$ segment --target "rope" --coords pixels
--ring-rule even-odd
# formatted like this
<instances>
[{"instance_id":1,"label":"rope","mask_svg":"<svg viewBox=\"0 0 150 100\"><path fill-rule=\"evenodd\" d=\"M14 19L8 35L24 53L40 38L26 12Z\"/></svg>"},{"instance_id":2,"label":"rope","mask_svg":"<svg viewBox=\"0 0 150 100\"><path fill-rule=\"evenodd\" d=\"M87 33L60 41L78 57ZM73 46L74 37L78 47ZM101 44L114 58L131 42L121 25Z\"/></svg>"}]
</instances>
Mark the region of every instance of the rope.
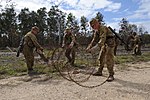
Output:
<instances>
[{"instance_id":1,"label":"rope","mask_svg":"<svg viewBox=\"0 0 150 100\"><path fill-rule=\"evenodd\" d=\"M60 49L59 47L57 50L57 48L53 51L51 59L52 62L52 65L59 73L63 78L69 81L71 81L75 83L80 86L88 88L93 88L98 87L102 85L106 82L106 80L101 83L97 85L94 85L90 86L81 84L81 82L85 82L85 81L89 80L89 79L93 73L95 69L95 67L90 74L89 75L89 76L79 81L80 80L77 80L73 79L72 74L70 72L68 67L67 68L67 73L68 77L64 77L66 76L63 74L58 66L60 58L61 58L62 55L63 57L63 51L64 53L65 49L62 50L57 53L56 51ZM70 67L75 67L71 65L70 66L69 62L67 62L63 65L65 66L61 66L63 67L69 66ZM54 58L55 53L57 55L57 59L55 61ZM93 59L93 54L92 57ZM80 51L79 49L78 51Z\"/></svg>"}]
</instances>

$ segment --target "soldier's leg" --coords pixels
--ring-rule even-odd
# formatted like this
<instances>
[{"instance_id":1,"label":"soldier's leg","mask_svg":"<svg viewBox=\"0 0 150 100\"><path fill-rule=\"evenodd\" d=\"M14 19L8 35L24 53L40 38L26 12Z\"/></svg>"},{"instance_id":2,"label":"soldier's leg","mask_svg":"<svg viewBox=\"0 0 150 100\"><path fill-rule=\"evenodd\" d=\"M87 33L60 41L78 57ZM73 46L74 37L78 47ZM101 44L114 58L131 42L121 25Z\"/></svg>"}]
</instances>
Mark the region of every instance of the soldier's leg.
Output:
<instances>
[{"instance_id":1,"label":"soldier's leg","mask_svg":"<svg viewBox=\"0 0 150 100\"><path fill-rule=\"evenodd\" d=\"M115 42L114 53L115 57L117 53L117 49L119 45L120 41L116 36L115 38Z\"/></svg>"},{"instance_id":2,"label":"soldier's leg","mask_svg":"<svg viewBox=\"0 0 150 100\"><path fill-rule=\"evenodd\" d=\"M75 49L73 47L71 53L72 57L71 64L74 65L75 57Z\"/></svg>"},{"instance_id":3,"label":"soldier's leg","mask_svg":"<svg viewBox=\"0 0 150 100\"><path fill-rule=\"evenodd\" d=\"M136 46L134 46L133 51L133 55L136 55Z\"/></svg>"},{"instance_id":4,"label":"soldier's leg","mask_svg":"<svg viewBox=\"0 0 150 100\"><path fill-rule=\"evenodd\" d=\"M136 55L141 55L141 48L138 44L135 46L134 53Z\"/></svg>"},{"instance_id":5,"label":"soldier's leg","mask_svg":"<svg viewBox=\"0 0 150 100\"><path fill-rule=\"evenodd\" d=\"M65 54L66 58L67 56L68 62L72 62L70 61L72 60L70 56L71 50L69 47L68 49L66 49Z\"/></svg>"},{"instance_id":6,"label":"soldier's leg","mask_svg":"<svg viewBox=\"0 0 150 100\"><path fill-rule=\"evenodd\" d=\"M113 81L114 79L114 55L113 51L114 53L114 48L112 47L107 47L106 54L106 59L107 63L106 61L108 72L109 72L109 76L107 80L108 81Z\"/></svg>"},{"instance_id":7,"label":"soldier's leg","mask_svg":"<svg viewBox=\"0 0 150 100\"><path fill-rule=\"evenodd\" d=\"M138 45L136 45L136 50L135 51L137 56L138 54Z\"/></svg>"},{"instance_id":8,"label":"soldier's leg","mask_svg":"<svg viewBox=\"0 0 150 100\"><path fill-rule=\"evenodd\" d=\"M44 52L38 49L36 51L44 62L48 62L48 58L46 58L46 55L45 57Z\"/></svg>"},{"instance_id":9,"label":"soldier's leg","mask_svg":"<svg viewBox=\"0 0 150 100\"><path fill-rule=\"evenodd\" d=\"M100 64L97 72L96 72L92 75L98 76L102 76L102 72L104 67L105 61L105 59L106 47L105 46L101 47L101 48L98 59L99 60L99 64Z\"/></svg>"},{"instance_id":10,"label":"soldier's leg","mask_svg":"<svg viewBox=\"0 0 150 100\"><path fill-rule=\"evenodd\" d=\"M117 49L117 45L115 45L114 52L115 57L116 55Z\"/></svg>"},{"instance_id":11,"label":"soldier's leg","mask_svg":"<svg viewBox=\"0 0 150 100\"><path fill-rule=\"evenodd\" d=\"M137 55L141 55L142 54L141 51L141 45L138 45L137 50Z\"/></svg>"},{"instance_id":12,"label":"soldier's leg","mask_svg":"<svg viewBox=\"0 0 150 100\"><path fill-rule=\"evenodd\" d=\"M27 65L28 71L31 70L33 70L34 62L34 56L32 55L25 57Z\"/></svg>"}]
</instances>

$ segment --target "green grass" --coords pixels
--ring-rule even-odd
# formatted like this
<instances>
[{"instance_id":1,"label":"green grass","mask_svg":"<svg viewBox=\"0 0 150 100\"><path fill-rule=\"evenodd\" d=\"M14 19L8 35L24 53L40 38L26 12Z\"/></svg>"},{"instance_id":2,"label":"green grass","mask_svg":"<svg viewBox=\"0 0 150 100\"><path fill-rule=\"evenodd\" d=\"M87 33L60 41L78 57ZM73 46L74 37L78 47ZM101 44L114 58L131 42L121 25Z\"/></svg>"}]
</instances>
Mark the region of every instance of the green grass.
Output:
<instances>
[{"instance_id":1,"label":"green grass","mask_svg":"<svg viewBox=\"0 0 150 100\"><path fill-rule=\"evenodd\" d=\"M115 64L119 65L118 66L117 69L121 70L125 70L129 68L130 66L127 64L130 63L131 64L139 62L145 62L150 61L150 52L148 53L149 52L145 53L144 53L140 56L134 56L129 54L127 55L120 55L115 57Z\"/></svg>"},{"instance_id":2,"label":"green grass","mask_svg":"<svg viewBox=\"0 0 150 100\"><path fill-rule=\"evenodd\" d=\"M142 61L147 62L145 61L150 61L150 52L148 53L149 52L145 53L144 53L140 56L135 56L130 54L126 55L120 55L115 57L115 63L118 64L126 63L135 62Z\"/></svg>"},{"instance_id":3,"label":"green grass","mask_svg":"<svg viewBox=\"0 0 150 100\"><path fill-rule=\"evenodd\" d=\"M15 55L11 55L7 56L3 55L0 55L0 79L3 78L11 76L16 76L20 75L24 73L27 73L27 69L24 57L15 57ZM148 53L144 53L140 56L126 55L119 55L115 57L115 64L120 65L118 66L123 66L119 68L123 70L127 68L126 63L135 63L141 61L143 62L150 61L150 52ZM48 74L56 74L57 70L55 69L51 66L49 66L46 64L41 63L41 61L35 60L35 63L34 68L37 72L46 74L50 75ZM98 66L99 61L96 61L96 65L94 61L94 60L92 60L88 59L88 60L83 57L80 61L78 58L75 62L79 66L83 64L87 65L86 64L90 65L90 67ZM44 50L45 55L49 57L51 57L52 53L52 51L48 50ZM58 67L62 68L62 64L58 64L57 66L60 66ZM96 60L98 59L94 59ZM63 62L64 64L64 61Z\"/></svg>"}]
</instances>

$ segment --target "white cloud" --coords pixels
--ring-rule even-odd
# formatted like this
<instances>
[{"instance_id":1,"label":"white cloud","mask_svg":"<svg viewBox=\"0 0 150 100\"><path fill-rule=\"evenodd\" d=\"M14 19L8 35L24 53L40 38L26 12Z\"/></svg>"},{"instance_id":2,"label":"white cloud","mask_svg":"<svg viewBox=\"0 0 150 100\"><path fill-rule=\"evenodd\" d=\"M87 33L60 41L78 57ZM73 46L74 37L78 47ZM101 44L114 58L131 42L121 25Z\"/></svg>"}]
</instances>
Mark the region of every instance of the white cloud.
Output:
<instances>
[{"instance_id":1,"label":"white cloud","mask_svg":"<svg viewBox=\"0 0 150 100\"><path fill-rule=\"evenodd\" d=\"M133 0L131 1L138 2L138 6L139 5L138 9L133 12L131 12L129 16L126 16L127 20L128 19L130 24L133 24L131 23L138 25L136 26L141 26L141 24L144 28L145 26L145 31L148 31L150 34L150 26L149 28L150 24L150 5L149 7L150 3L150 0ZM113 20L118 21L119 21L123 18L113 18ZM129 20L134 20L134 22L132 22ZM127 14L129 11L128 9L128 11ZM115 24L114 26L116 26Z\"/></svg>"},{"instance_id":2,"label":"white cloud","mask_svg":"<svg viewBox=\"0 0 150 100\"><path fill-rule=\"evenodd\" d=\"M121 3L114 3L116 4L112 4L107 7L106 7L105 11L111 11L116 12L120 9L121 5Z\"/></svg>"},{"instance_id":3,"label":"white cloud","mask_svg":"<svg viewBox=\"0 0 150 100\"><path fill-rule=\"evenodd\" d=\"M78 1L76 0L63 0L64 3L68 4L68 5L73 7L78 6L76 5Z\"/></svg>"},{"instance_id":4,"label":"white cloud","mask_svg":"<svg viewBox=\"0 0 150 100\"><path fill-rule=\"evenodd\" d=\"M150 34L150 26L149 28L150 24L150 20L148 21L141 21L133 22L129 22L129 24L134 24L138 26L139 27L143 26L142 27L146 30L143 31L148 31ZM119 25L119 21L117 22L106 22L107 26L111 26L114 30L115 28L118 33L120 26ZM121 19L120 18L120 20L121 20Z\"/></svg>"},{"instance_id":5,"label":"white cloud","mask_svg":"<svg viewBox=\"0 0 150 100\"><path fill-rule=\"evenodd\" d=\"M149 7L150 3L150 0L143 0L139 1L140 3L139 4L139 8L130 16L127 17L130 19L150 19L150 5Z\"/></svg>"},{"instance_id":6,"label":"white cloud","mask_svg":"<svg viewBox=\"0 0 150 100\"><path fill-rule=\"evenodd\" d=\"M120 27L118 22L114 22L110 23L111 22L106 22L107 24L107 26L109 26L113 28L114 29L116 29L116 32L119 32L119 27Z\"/></svg>"},{"instance_id":7,"label":"white cloud","mask_svg":"<svg viewBox=\"0 0 150 100\"><path fill-rule=\"evenodd\" d=\"M85 0L80 0L79 3L80 6L84 9L89 8L94 9L92 10L104 8L110 4L111 4L111 2L106 0L87 0L89 1Z\"/></svg>"},{"instance_id":8,"label":"white cloud","mask_svg":"<svg viewBox=\"0 0 150 100\"><path fill-rule=\"evenodd\" d=\"M145 29L146 32L147 30L150 34L150 26L149 28L150 24L150 21L141 21L139 22L135 22L132 24L136 24L139 28L139 26L143 26Z\"/></svg>"},{"instance_id":9,"label":"white cloud","mask_svg":"<svg viewBox=\"0 0 150 100\"><path fill-rule=\"evenodd\" d=\"M149 24L150 26L150 21L141 21L137 22L129 22L130 24L134 24L138 26L139 27L143 26L142 27L146 30L143 31L148 31L150 34L150 29ZM120 29L119 22L115 22L111 23L110 22L106 22L108 27L109 26L110 26L114 29L116 29L116 32L119 32L119 27Z\"/></svg>"},{"instance_id":10,"label":"white cloud","mask_svg":"<svg viewBox=\"0 0 150 100\"><path fill-rule=\"evenodd\" d=\"M78 18L79 18L84 15L86 17L90 18L95 17L95 16L98 11L98 10L107 9L104 11L114 11L114 12L118 10L119 8L120 10L121 4L122 3L115 3L111 1L105 0L87 0L89 1L85 0L64 0L65 3L75 9L69 9L65 10L65 9L62 11L69 13L71 12L74 15ZM61 5L61 8L63 8L63 5Z\"/></svg>"},{"instance_id":11,"label":"white cloud","mask_svg":"<svg viewBox=\"0 0 150 100\"><path fill-rule=\"evenodd\" d=\"M52 7L50 6L52 5L49 5L45 2L44 4L42 1L38 0L13 0L9 2L8 3L8 4L12 4L12 3L16 5L15 8L18 12L19 11L24 8L29 8L30 11L34 11L32 10L36 11L36 10L45 6L48 8ZM6 2L7 1L3 0L1 4L3 5L3 9L5 7L6 3Z\"/></svg>"},{"instance_id":12,"label":"white cloud","mask_svg":"<svg viewBox=\"0 0 150 100\"><path fill-rule=\"evenodd\" d=\"M60 4L58 8L67 13L73 13L74 16L76 16L76 18L79 18L84 15L84 16L89 18L95 17L96 13L101 10L111 12L117 12L121 7L122 6L120 2L113 2L113 0L11 0L11 2L15 2L17 11L26 7L29 8L30 11L34 10L35 11L40 8L45 7L49 10L53 4L54 5ZM137 10L129 14L131 15L125 17L129 20L135 19L133 20L137 20L139 21L135 23L137 24L143 24L144 28L145 26L147 30L150 30L148 26L150 26L150 22L147 21L139 22L140 19L145 19L149 20L150 18L150 0L131 0L134 2L138 3L139 7ZM106 22L106 23L114 28L118 29L119 26L118 25L119 21L123 18L112 18L116 21L112 23L108 22ZM6 0L0 0L2 1L1 3L2 5L6 5ZM125 10L121 12L125 12L127 15L129 11L129 9L125 9ZM64 9L64 5L62 4L65 4L65 8L69 7L67 8L69 9ZM71 6L71 10L70 8Z\"/></svg>"},{"instance_id":13,"label":"white cloud","mask_svg":"<svg viewBox=\"0 0 150 100\"><path fill-rule=\"evenodd\" d=\"M67 14L72 13L73 13L73 15L78 19L82 17L80 16L86 16L86 17L93 14L93 12L88 10L69 10L65 11Z\"/></svg>"},{"instance_id":14,"label":"white cloud","mask_svg":"<svg viewBox=\"0 0 150 100\"><path fill-rule=\"evenodd\" d=\"M61 10L64 10L66 12L74 12L72 13L76 15L74 16L81 16L81 14L85 14L85 16L89 16L89 14L95 13L96 10L102 9L106 9L106 11L116 11L120 8L121 4L119 3L115 3L111 1L107 0L87 0L89 1L85 0L12 0L11 3L14 2L15 2L16 6L15 8L17 9L21 9L25 8L25 7L30 9L30 11L34 10L35 11L40 8L45 7L49 10L49 9L51 6L52 5L56 5L60 3L61 3L60 8L63 8L63 4L65 4L69 7L75 8L73 10L71 9L69 10L68 8L67 10L63 9ZM3 0L2 0L3 4L7 1Z\"/></svg>"}]
</instances>

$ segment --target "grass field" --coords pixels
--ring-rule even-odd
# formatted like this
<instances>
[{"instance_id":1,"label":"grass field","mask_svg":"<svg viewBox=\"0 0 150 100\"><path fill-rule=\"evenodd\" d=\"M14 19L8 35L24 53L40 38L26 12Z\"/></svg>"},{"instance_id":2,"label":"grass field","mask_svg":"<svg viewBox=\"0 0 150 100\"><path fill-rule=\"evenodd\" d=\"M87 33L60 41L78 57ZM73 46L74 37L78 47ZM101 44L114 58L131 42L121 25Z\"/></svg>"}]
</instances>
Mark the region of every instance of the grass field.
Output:
<instances>
[{"instance_id":1,"label":"grass field","mask_svg":"<svg viewBox=\"0 0 150 100\"><path fill-rule=\"evenodd\" d=\"M4 51L1 52L0 53L0 78L5 78L11 76L17 76L22 75L27 73L27 70L25 60L22 54L20 57L16 57L16 52L12 52ZM150 52L142 52L144 53L140 56L134 56L130 53L122 53L124 54L119 53L119 55L115 56L115 64L122 65L122 66L127 63L135 63L141 61L143 62L150 61ZM43 62L40 58L36 56L35 59L35 63L34 68L37 72L41 73L50 74L57 72L56 71L53 67L51 69L50 67L52 66L49 66ZM80 53L77 54L76 62L74 62L78 65L87 64L90 66L97 66L98 64L97 57L92 58L92 57L87 58L88 55ZM53 51L45 50L44 52L46 56L50 57L51 56ZM122 70L125 68L121 67ZM65 58L62 59L65 60ZM61 65L62 64L58 65L61 66ZM61 56L63 56L62 54Z\"/></svg>"}]
</instances>

